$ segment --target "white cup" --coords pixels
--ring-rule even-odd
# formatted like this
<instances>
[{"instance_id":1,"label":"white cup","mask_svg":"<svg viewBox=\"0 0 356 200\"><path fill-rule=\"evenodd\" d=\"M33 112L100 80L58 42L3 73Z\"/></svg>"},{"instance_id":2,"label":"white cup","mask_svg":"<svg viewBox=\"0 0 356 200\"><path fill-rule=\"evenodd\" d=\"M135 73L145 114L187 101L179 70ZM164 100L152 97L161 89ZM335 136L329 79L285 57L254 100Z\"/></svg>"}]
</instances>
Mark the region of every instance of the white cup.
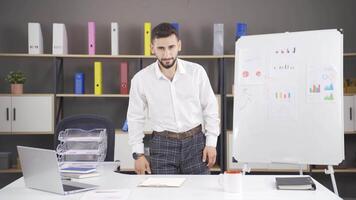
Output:
<instances>
[{"instance_id":1,"label":"white cup","mask_svg":"<svg viewBox=\"0 0 356 200\"><path fill-rule=\"evenodd\" d=\"M224 192L235 193L239 193L241 192L242 182L242 173L239 171L227 171L223 174L220 174L219 181L220 184L223 188Z\"/></svg>"}]
</instances>

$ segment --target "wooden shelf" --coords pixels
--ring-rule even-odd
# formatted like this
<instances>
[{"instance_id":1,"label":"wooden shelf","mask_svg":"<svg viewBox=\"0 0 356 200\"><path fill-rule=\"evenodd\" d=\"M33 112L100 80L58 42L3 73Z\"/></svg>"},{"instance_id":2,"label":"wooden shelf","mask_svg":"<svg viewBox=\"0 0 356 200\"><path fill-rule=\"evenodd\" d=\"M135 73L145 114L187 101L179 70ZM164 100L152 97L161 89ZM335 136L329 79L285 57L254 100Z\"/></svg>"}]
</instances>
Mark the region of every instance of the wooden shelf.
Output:
<instances>
[{"instance_id":1,"label":"wooden shelf","mask_svg":"<svg viewBox=\"0 0 356 200\"><path fill-rule=\"evenodd\" d=\"M43 54L35 54L15 53L0 53L0 57L39 57L56 58L54 57L63 58L99 58L116 59L120 58L125 59L140 59L138 58L147 59L154 59L157 58L153 55L148 56L142 55L109 55L99 54L95 55L81 54L67 54L63 55ZM225 56L223 55L215 56L217 55L179 55L179 58L188 59L208 59L225 58ZM227 55L227 58L231 57L231 55Z\"/></svg>"},{"instance_id":2,"label":"wooden shelf","mask_svg":"<svg viewBox=\"0 0 356 200\"><path fill-rule=\"evenodd\" d=\"M294 173L299 173L299 169L266 169L262 168L260 169L251 169L250 172L273 172L277 173L275 172L287 173L291 173L296 172ZM307 173L310 171L306 169L305 170L304 168L303 173Z\"/></svg>"},{"instance_id":3,"label":"wooden shelf","mask_svg":"<svg viewBox=\"0 0 356 200\"><path fill-rule=\"evenodd\" d=\"M228 55L224 55L223 58L235 58L235 55L234 54L230 54Z\"/></svg>"},{"instance_id":4,"label":"wooden shelf","mask_svg":"<svg viewBox=\"0 0 356 200\"><path fill-rule=\"evenodd\" d=\"M351 168L339 169L335 168L337 169L334 168L334 172L339 173L356 173L356 168ZM312 172L319 173L324 173L325 171L325 169L312 169Z\"/></svg>"},{"instance_id":5,"label":"wooden shelf","mask_svg":"<svg viewBox=\"0 0 356 200\"><path fill-rule=\"evenodd\" d=\"M347 135L356 135L356 131L345 131L344 134Z\"/></svg>"},{"instance_id":6,"label":"wooden shelf","mask_svg":"<svg viewBox=\"0 0 356 200\"><path fill-rule=\"evenodd\" d=\"M0 57L42 57L51 58L55 57L54 55L50 54L32 54L16 53L0 53Z\"/></svg>"},{"instance_id":7,"label":"wooden shelf","mask_svg":"<svg viewBox=\"0 0 356 200\"><path fill-rule=\"evenodd\" d=\"M1 168L0 173L22 173L22 170L18 168L11 168L9 169L2 169Z\"/></svg>"},{"instance_id":8,"label":"wooden shelf","mask_svg":"<svg viewBox=\"0 0 356 200\"><path fill-rule=\"evenodd\" d=\"M63 58L99 58L118 59L116 58L135 59L139 58L148 59L153 59L157 58L153 55L148 56L142 55L112 55L98 54L94 55L82 54L63 54L65 55L57 54L58 55L50 54L37 54L17 53L0 53L0 57L37 57L56 58L54 57ZM235 54L228 54L224 55L179 55L179 58L192 59L206 59L227 58L235 58ZM356 57L356 53L344 53L344 57Z\"/></svg>"},{"instance_id":9,"label":"wooden shelf","mask_svg":"<svg viewBox=\"0 0 356 200\"><path fill-rule=\"evenodd\" d=\"M210 170L212 172L220 172L221 170L221 169L217 164L213 166ZM132 168L133 169L129 168L122 168L121 167L120 172L134 172L134 169Z\"/></svg>"},{"instance_id":10,"label":"wooden shelf","mask_svg":"<svg viewBox=\"0 0 356 200\"><path fill-rule=\"evenodd\" d=\"M344 96L352 96L356 95L356 93L344 93Z\"/></svg>"},{"instance_id":11,"label":"wooden shelf","mask_svg":"<svg viewBox=\"0 0 356 200\"><path fill-rule=\"evenodd\" d=\"M75 97L86 98L90 97L101 98L108 98L106 97L113 98L127 98L130 96L127 94L103 94L99 95L91 94L57 94L56 97Z\"/></svg>"},{"instance_id":12,"label":"wooden shelf","mask_svg":"<svg viewBox=\"0 0 356 200\"><path fill-rule=\"evenodd\" d=\"M0 132L0 135L52 135L55 133L51 132Z\"/></svg>"},{"instance_id":13,"label":"wooden shelf","mask_svg":"<svg viewBox=\"0 0 356 200\"><path fill-rule=\"evenodd\" d=\"M344 57L355 57L356 55L356 53L344 53Z\"/></svg>"}]
</instances>

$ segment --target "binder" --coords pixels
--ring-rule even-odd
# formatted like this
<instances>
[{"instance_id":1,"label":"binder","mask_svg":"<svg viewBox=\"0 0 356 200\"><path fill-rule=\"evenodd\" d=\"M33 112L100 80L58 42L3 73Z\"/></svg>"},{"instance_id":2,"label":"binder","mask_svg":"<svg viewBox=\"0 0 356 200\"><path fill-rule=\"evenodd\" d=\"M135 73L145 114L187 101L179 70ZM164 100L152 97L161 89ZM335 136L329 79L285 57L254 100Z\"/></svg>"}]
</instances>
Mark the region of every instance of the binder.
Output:
<instances>
[{"instance_id":1,"label":"binder","mask_svg":"<svg viewBox=\"0 0 356 200\"><path fill-rule=\"evenodd\" d=\"M97 95L101 95L102 93L102 63L100 62L95 62L94 65L94 94Z\"/></svg>"},{"instance_id":2,"label":"binder","mask_svg":"<svg viewBox=\"0 0 356 200\"><path fill-rule=\"evenodd\" d=\"M213 45L213 55L223 55L224 53L224 24L214 24Z\"/></svg>"},{"instance_id":3,"label":"binder","mask_svg":"<svg viewBox=\"0 0 356 200\"><path fill-rule=\"evenodd\" d=\"M118 23L114 22L112 22L111 25L111 55L119 55L119 28Z\"/></svg>"},{"instance_id":4,"label":"binder","mask_svg":"<svg viewBox=\"0 0 356 200\"><path fill-rule=\"evenodd\" d=\"M179 23L175 22L172 22L171 25L173 26L179 36Z\"/></svg>"},{"instance_id":5,"label":"binder","mask_svg":"<svg viewBox=\"0 0 356 200\"><path fill-rule=\"evenodd\" d=\"M41 25L38 23L28 23L28 53L31 54L43 54L43 37L41 29Z\"/></svg>"},{"instance_id":6,"label":"binder","mask_svg":"<svg viewBox=\"0 0 356 200\"><path fill-rule=\"evenodd\" d=\"M126 62L121 62L120 65L120 94L128 94L128 63Z\"/></svg>"},{"instance_id":7,"label":"binder","mask_svg":"<svg viewBox=\"0 0 356 200\"><path fill-rule=\"evenodd\" d=\"M144 25L144 55L146 56L150 56L151 54L151 23L149 22L145 22Z\"/></svg>"},{"instance_id":8,"label":"binder","mask_svg":"<svg viewBox=\"0 0 356 200\"><path fill-rule=\"evenodd\" d=\"M95 22L88 22L88 54L91 55L95 55Z\"/></svg>"},{"instance_id":9,"label":"binder","mask_svg":"<svg viewBox=\"0 0 356 200\"><path fill-rule=\"evenodd\" d=\"M315 190L316 188L316 186L311 177L276 177L276 185L277 189L282 190Z\"/></svg>"},{"instance_id":10,"label":"binder","mask_svg":"<svg viewBox=\"0 0 356 200\"><path fill-rule=\"evenodd\" d=\"M53 23L53 37L52 50L52 54L68 54L68 45L67 34L66 29L64 24L58 23Z\"/></svg>"},{"instance_id":11,"label":"binder","mask_svg":"<svg viewBox=\"0 0 356 200\"><path fill-rule=\"evenodd\" d=\"M85 92L85 88L84 81L85 83L84 79L85 81L84 73L78 72L80 73L76 73L75 75L74 82L75 80L74 89L75 94L84 94Z\"/></svg>"},{"instance_id":12,"label":"binder","mask_svg":"<svg viewBox=\"0 0 356 200\"><path fill-rule=\"evenodd\" d=\"M246 35L247 33L247 24L245 23L236 23L236 29L235 36L235 40L239 39L240 37Z\"/></svg>"}]
</instances>

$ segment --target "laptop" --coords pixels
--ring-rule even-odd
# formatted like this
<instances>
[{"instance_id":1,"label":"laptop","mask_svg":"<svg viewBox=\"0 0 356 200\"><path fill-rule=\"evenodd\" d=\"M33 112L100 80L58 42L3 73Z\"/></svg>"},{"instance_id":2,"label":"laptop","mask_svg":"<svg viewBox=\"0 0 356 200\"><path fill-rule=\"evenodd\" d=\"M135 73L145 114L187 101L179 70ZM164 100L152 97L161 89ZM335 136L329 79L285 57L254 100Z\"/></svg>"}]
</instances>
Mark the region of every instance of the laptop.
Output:
<instances>
[{"instance_id":1,"label":"laptop","mask_svg":"<svg viewBox=\"0 0 356 200\"><path fill-rule=\"evenodd\" d=\"M43 149L30 147L21 146L17 146L17 148L21 165L24 179L26 187L30 188L64 195L74 193L91 190L96 188L99 186L88 184L82 183L66 180L62 180L57 160L57 156L54 150Z\"/></svg>"}]
</instances>

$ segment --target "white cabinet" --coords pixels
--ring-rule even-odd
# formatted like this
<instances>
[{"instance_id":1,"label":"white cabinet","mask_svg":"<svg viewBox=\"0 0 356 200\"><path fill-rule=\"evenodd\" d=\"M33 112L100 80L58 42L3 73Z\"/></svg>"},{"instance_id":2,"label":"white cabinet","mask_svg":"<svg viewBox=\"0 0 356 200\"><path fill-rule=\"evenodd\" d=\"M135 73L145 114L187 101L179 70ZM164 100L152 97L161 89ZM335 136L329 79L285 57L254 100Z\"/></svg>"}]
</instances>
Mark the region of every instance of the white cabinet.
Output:
<instances>
[{"instance_id":1,"label":"white cabinet","mask_svg":"<svg viewBox=\"0 0 356 200\"><path fill-rule=\"evenodd\" d=\"M51 94L35 95L29 95L9 96L11 95L0 96L0 113L2 113L0 119L1 125L0 132L27 133L53 133L54 129L54 96Z\"/></svg>"}]
</instances>

